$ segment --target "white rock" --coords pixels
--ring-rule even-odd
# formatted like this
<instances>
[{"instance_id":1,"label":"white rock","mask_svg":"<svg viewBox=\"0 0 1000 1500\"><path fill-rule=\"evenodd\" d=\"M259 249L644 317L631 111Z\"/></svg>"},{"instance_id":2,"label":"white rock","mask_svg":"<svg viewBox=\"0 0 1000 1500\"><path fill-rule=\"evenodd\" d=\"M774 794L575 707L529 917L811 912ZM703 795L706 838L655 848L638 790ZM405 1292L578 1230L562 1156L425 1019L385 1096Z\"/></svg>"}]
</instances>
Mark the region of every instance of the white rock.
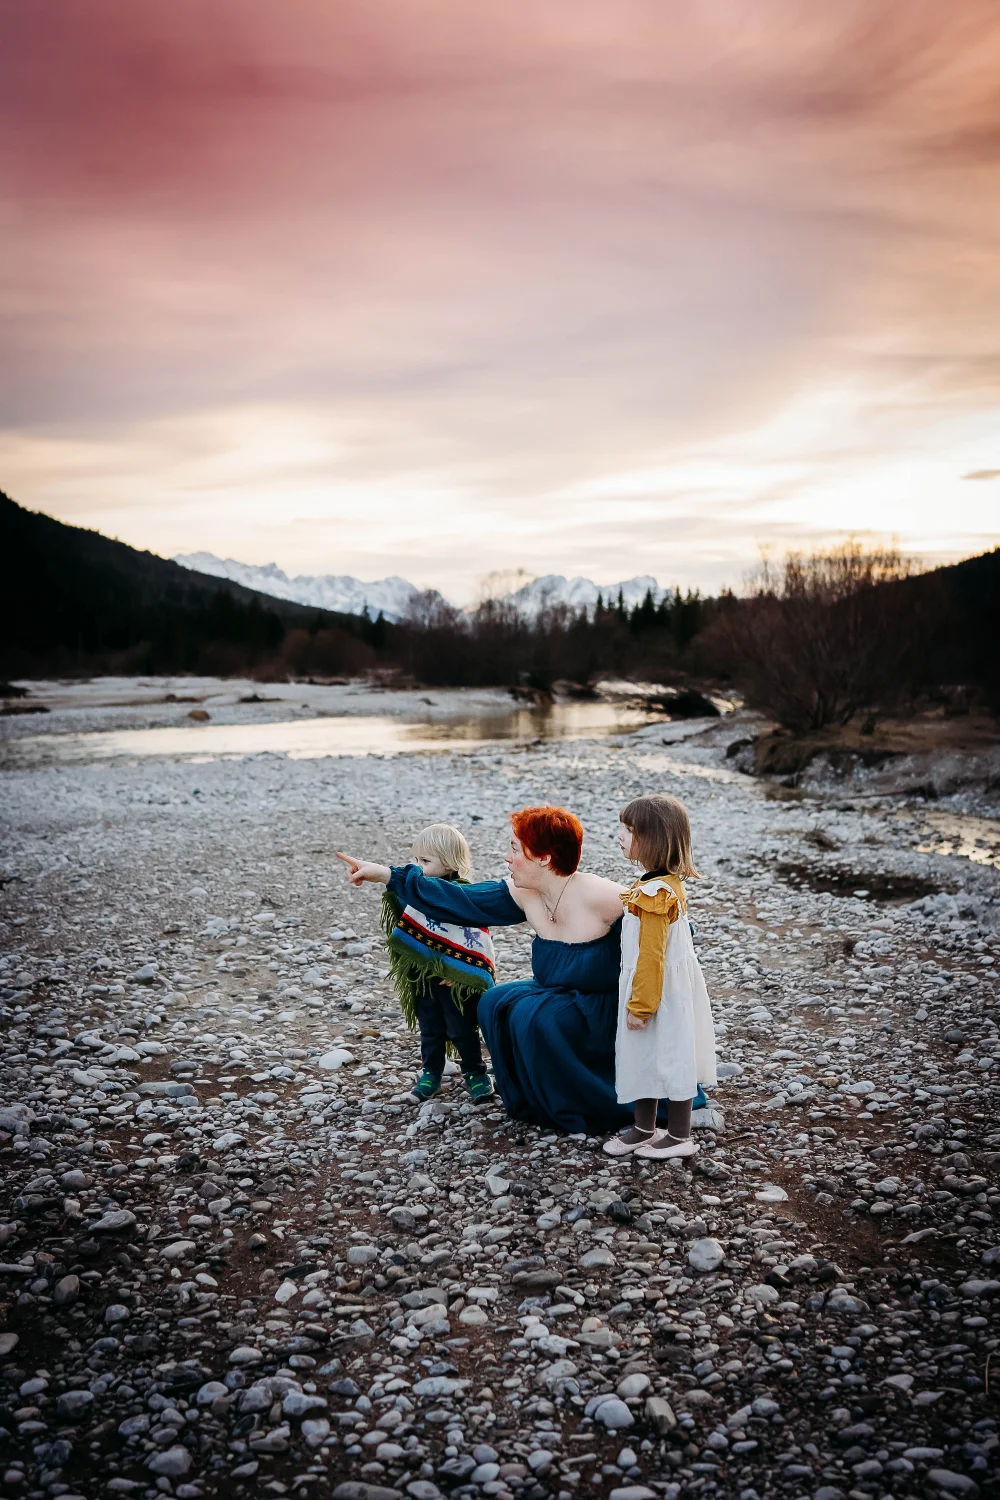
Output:
<instances>
[{"instance_id":1,"label":"white rock","mask_svg":"<svg viewBox=\"0 0 1000 1500\"><path fill-rule=\"evenodd\" d=\"M195 1241L182 1239L173 1242L161 1248L159 1252L161 1258L169 1261L180 1260L193 1253L197 1247Z\"/></svg>"},{"instance_id":2,"label":"white rock","mask_svg":"<svg viewBox=\"0 0 1000 1500\"><path fill-rule=\"evenodd\" d=\"M754 1194L757 1202L774 1203L787 1201L788 1193L778 1185L768 1184Z\"/></svg>"},{"instance_id":3,"label":"white rock","mask_svg":"<svg viewBox=\"0 0 1000 1500\"><path fill-rule=\"evenodd\" d=\"M217 1151L225 1151L238 1144L241 1144L245 1139L242 1133L234 1130L228 1130L221 1133L213 1142L213 1149Z\"/></svg>"},{"instance_id":4,"label":"white rock","mask_svg":"<svg viewBox=\"0 0 1000 1500\"><path fill-rule=\"evenodd\" d=\"M477 1305L465 1307L459 1315L459 1321L464 1324L472 1326L477 1326L485 1324L489 1321L488 1316L482 1308Z\"/></svg>"},{"instance_id":5,"label":"white rock","mask_svg":"<svg viewBox=\"0 0 1000 1500\"><path fill-rule=\"evenodd\" d=\"M772 1305L780 1301L780 1292L775 1288L767 1284L757 1284L746 1288L742 1294L742 1299L765 1305Z\"/></svg>"},{"instance_id":6,"label":"white rock","mask_svg":"<svg viewBox=\"0 0 1000 1500\"><path fill-rule=\"evenodd\" d=\"M725 1258L725 1250L718 1240L709 1237L695 1239L689 1247L688 1256L688 1261L691 1266L702 1272L710 1272L715 1270L721 1265Z\"/></svg>"},{"instance_id":7,"label":"white rock","mask_svg":"<svg viewBox=\"0 0 1000 1500\"><path fill-rule=\"evenodd\" d=\"M261 1351L251 1346L239 1346L229 1354L229 1363L238 1366L245 1366L262 1363L264 1355Z\"/></svg>"},{"instance_id":8,"label":"white rock","mask_svg":"<svg viewBox=\"0 0 1000 1500\"><path fill-rule=\"evenodd\" d=\"M618 1263L616 1257L606 1246L600 1245L589 1250L580 1257L579 1264L581 1268L587 1270L591 1269L616 1267Z\"/></svg>"},{"instance_id":9,"label":"white rock","mask_svg":"<svg viewBox=\"0 0 1000 1500\"><path fill-rule=\"evenodd\" d=\"M206 1405L210 1404L220 1397L226 1397L231 1393L224 1383L219 1381L208 1381L198 1389L196 1396L197 1405Z\"/></svg>"},{"instance_id":10,"label":"white rock","mask_svg":"<svg viewBox=\"0 0 1000 1500\"><path fill-rule=\"evenodd\" d=\"M153 1473L161 1476L174 1477L180 1477L187 1473L190 1468L192 1460L190 1452L184 1447L180 1445L175 1445L147 1459L147 1467Z\"/></svg>"},{"instance_id":11,"label":"white rock","mask_svg":"<svg viewBox=\"0 0 1000 1500\"><path fill-rule=\"evenodd\" d=\"M412 1387L414 1395L441 1398L453 1395L467 1383L443 1375L423 1378Z\"/></svg>"},{"instance_id":12,"label":"white rock","mask_svg":"<svg viewBox=\"0 0 1000 1500\"><path fill-rule=\"evenodd\" d=\"M364 1266L376 1260L379 1255L376 1247L368 1245L354 1245L349 1248L347 1254L347 1264L352 1265Z\"/></svg>"},{"instance_id":13,"label":"white rock","mask_svg":"<svg viewBox=\"0 0 1000 1500\"><path fill-rule=\"evenodd\" d=\"M325 1418L306 1418L301 1425L302 1436L309 1447L314 1448L321 1446L330 1433L330 1421Z\"/></svg>"},{"instance_id":14,"label":"white rock","mask_svg":"<svg viewBox=\"0 0 1000 1500\"><path fill-rule=\"evenodd\" d=\"M610 1430L619 1430L634 1425L634 1417L625 1402L613 1396L603 1400L594 1413L594 1419Z\"/></svg>"},{"instance_id":15,"label":"white rock","mask_svg":"<svg viewBox=\"0 0 1000 1500\"><path fill-rule=\"evenodd\" d=\"M651 1385L650 1377L642 1373L634 1373L624 1377L617 1385L617 1394L624 1399L640 1396L650 1389Z\"/></svg>"},{"instance_id":16,"label":"white rock","mask_svg":"<svg viewBox=\"0 0 1000 1500\"><path fill-rule=\"evenodd\" d=\"M354 1054L344 1048L334 1048L317 1059L316 1066L327 1071L335 1071L355 1060Z\"/></svg>"}]
</instances>

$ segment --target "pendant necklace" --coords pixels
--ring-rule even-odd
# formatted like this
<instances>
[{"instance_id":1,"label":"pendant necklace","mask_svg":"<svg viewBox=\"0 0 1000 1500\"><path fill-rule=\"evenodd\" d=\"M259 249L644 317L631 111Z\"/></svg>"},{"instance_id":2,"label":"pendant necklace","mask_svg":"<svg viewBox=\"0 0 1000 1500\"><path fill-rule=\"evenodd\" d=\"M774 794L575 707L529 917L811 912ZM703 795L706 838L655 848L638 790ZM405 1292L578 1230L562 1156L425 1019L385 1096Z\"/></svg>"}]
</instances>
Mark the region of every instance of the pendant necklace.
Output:
<instances>
[{"instance_id":1,"label":"pendant necklace","mask_svg":"<svg viewBox=\"0 0 1000 1500\"><path fill-rule=\"evenodd\" d=\"M554 908L550 909L544 896L539 892L544 907L550 922L555 923L558 911L565 892L574 877L571 875L564 885L556 902Z\"/></svg>"}]
</instances>

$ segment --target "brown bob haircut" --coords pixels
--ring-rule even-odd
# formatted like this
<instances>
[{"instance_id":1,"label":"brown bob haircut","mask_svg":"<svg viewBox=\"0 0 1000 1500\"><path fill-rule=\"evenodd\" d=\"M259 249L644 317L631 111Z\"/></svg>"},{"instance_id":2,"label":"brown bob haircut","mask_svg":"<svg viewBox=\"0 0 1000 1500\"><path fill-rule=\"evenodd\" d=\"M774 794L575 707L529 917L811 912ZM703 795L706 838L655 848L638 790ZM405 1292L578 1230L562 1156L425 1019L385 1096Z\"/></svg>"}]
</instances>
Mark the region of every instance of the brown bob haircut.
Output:
<instances>
[{"instance_id":1,"label":"brown bob haircut","mask_svg":"<svg viewBox=\"0 0 1000 1500\"><path fill-rule=\"evenodd\" d=\"M512 830L525 849L535 860L550 856L550 868L556 875L569 876L575 872L579 864L583 839L583 828L578 818L566 809L552 806L529 807L510 815Z\"/></svg>"},{"instance_id":2,"label":"brown bob haircut","mask_svg":"<svg viewBox=\"0 0 1000 1500\"><path fill-rule=\"evenodd\" d=\"M701 878L692 860L690 822L685 806L676 798L663 792L634 798L621 812L620 821L633 835L633 854L647 871L660 871L685 878Z\"/></svg>"}]
</instances>

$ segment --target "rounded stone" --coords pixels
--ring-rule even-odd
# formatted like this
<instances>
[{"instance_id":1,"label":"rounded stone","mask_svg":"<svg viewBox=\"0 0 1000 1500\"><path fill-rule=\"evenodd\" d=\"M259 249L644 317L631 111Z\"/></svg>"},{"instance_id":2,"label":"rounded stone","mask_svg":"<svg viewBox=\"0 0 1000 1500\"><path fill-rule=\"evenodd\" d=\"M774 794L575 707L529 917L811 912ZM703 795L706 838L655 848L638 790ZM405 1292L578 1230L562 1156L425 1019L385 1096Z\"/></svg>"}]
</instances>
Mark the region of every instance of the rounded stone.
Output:
<instances>
[{"instance_id":1,"label":"rounded stone","mask_svg":"<svg viewBox=\"0 0 1000 1500\"><path fill-rule=\"evenodd\" d=\"M689 1248L688 1255L688 1262L696 1270L707 1273L715 1270L721 1265L725 1258L725 1250L718 1240L710 1237L694 1239Z\"/></svg>"},{"instance_id":2,"label":"rounded stone","mask_svg":"<svg viewBox=\"0 0 1000 1500\"><path fill-rule=\"evenodd\" d=\"M601 1402L594 1414L594 1420L599 1422L609 1430L615 1430L632 1426L635 1420L627 1405L622 1400L612 1397Z\"/></svg>"},{"instance_id":3,"label":"rounded stone","mask_svg":"<svg viewBox=\"0 0 1000 1500\"><path fill-rule=\"evenodd\" d=\"M170 1478L183 1476L189 1471L192 1461L190 1451L178 1444L152 1456L147 1462L147 1468L159 1476Z\"/></svg>"},{"instance_id":4,"label":"rounded stone","mask_svg":"<svg viewBox=\"0 0 1000 1500\"><path fill-rule=\"evenodd\" d=\"M752 1302L758 1302L764 1305L772 1305L780 1301L780 1294L777 1289L767 1284L758 1284L746 1288L742 1294L743 1299Z\"/></svg>"},{"instance_id":5,"label":"rounded stone","mask_svg":"<svg viewBox=\"0 0 1000 1500\"><path fill-rule=\"evenodd\" d=\"M650 1378L644 1373L634 1373L626 1376L617 1384L617 1394L624 1399L640 1396L650 1389L651 1383Z\"/></svg>"}]
</instances>

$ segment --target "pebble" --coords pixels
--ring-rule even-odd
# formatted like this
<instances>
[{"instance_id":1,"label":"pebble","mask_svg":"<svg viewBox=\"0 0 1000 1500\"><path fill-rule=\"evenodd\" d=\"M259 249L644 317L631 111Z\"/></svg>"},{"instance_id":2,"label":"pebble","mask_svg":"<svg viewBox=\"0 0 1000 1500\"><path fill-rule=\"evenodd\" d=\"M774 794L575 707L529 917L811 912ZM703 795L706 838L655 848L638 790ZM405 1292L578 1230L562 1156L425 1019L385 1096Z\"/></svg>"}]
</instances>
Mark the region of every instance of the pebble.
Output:
<instances>
[{"instance_id":1,"label":"pebble","mask_svg":"<svg viewBox=\"0 0 1000 1500\"><path fill-rule=\"evenodd\" d=\"M579 1262L581 1269L586 1270L610 1268L617 1265L617 1260L613 1253L605 1246L599 1246L584 1253L580 1258Z\"/></svg>"},{"instance_id":2,"label":"pebble","mask_svg":"<svg viewBox=\"0 0 1000 1500\"><path fill-rule=\"evenodd\" d=\"M613 1397L609 1397L601 1401L594 1412L594 1419L610 1430L617 1430L630 1427L634 1424L635 1418L624 1401Z\"/></svg>"},{"instance_id":3,"label":"pebble","mask_svg":"<svg viewBox=\"0 0 1000 1500\"><path fill-rule=\"evenodd\" d=\"M169 1478L176 1478L185 1475L191 1467L192 1457L188 1449L180 1445L174 1445L147 1460L147 1467L156 1475Z\"/></svg>"},{"instance_id":4,"label":"pebble","mask_svg":"<svg viewBox=\"0 0 1000 1500\"><path fill-rule=\"evenodd\" d=\"M725 1259L725 1250L718 1240L709 1237L695 1239L689 1247L687 1259L689 1264L698 1271L706 1273L716 1270Z\"/></svg>"},{"instance_id":5,"label":"pebble","mask_svg":"<svg viewBox=\"0 0 1000 1500\"><path fill-rule=\"evenodd\" d=\"M88 1414L93 1405L95 1399L92 1393L86 1390L72 1390L66 1392L58 1397L56 1403L56 1414L58 1418L71 1421L79 1421L84 1414Z\"/></svg>"},{"instance_id":6,"label":"pebble","mask_svg":"<svg viewBox=\"0 0 1000 1500\"><path fill-rule=\"evenodd\" d=\"M327 1071L336 1071L355 1060L354 1054L345 1049L332 1049L318 1058L315 1065Z\"/></svg>"},{"instance_id":7,"label":"pebble","mask_svg":"<svg viewBox=\"0 0 1000 1500\"><path fill-rule=\"evenodd\" d=\"M928 1482L947 1494L951 1494L975 1496L979 1494L979 1487L971 1477L961 1473L941 1468L935 1468L928 1471L927 1478Z\"/></svg>"},{"instance_id":8,"label":"pebble","mask_svg":"<svg viewBox=\"0 0 1000 1500\"><path fill-rule=\"evenodd\" d=\"M617 1384L617 1394L624 1399L640 1396L650 1388L650 1379L647 1375L640 1373L635 1373L626 1376Z\"/></svg>"}]
</instances>

